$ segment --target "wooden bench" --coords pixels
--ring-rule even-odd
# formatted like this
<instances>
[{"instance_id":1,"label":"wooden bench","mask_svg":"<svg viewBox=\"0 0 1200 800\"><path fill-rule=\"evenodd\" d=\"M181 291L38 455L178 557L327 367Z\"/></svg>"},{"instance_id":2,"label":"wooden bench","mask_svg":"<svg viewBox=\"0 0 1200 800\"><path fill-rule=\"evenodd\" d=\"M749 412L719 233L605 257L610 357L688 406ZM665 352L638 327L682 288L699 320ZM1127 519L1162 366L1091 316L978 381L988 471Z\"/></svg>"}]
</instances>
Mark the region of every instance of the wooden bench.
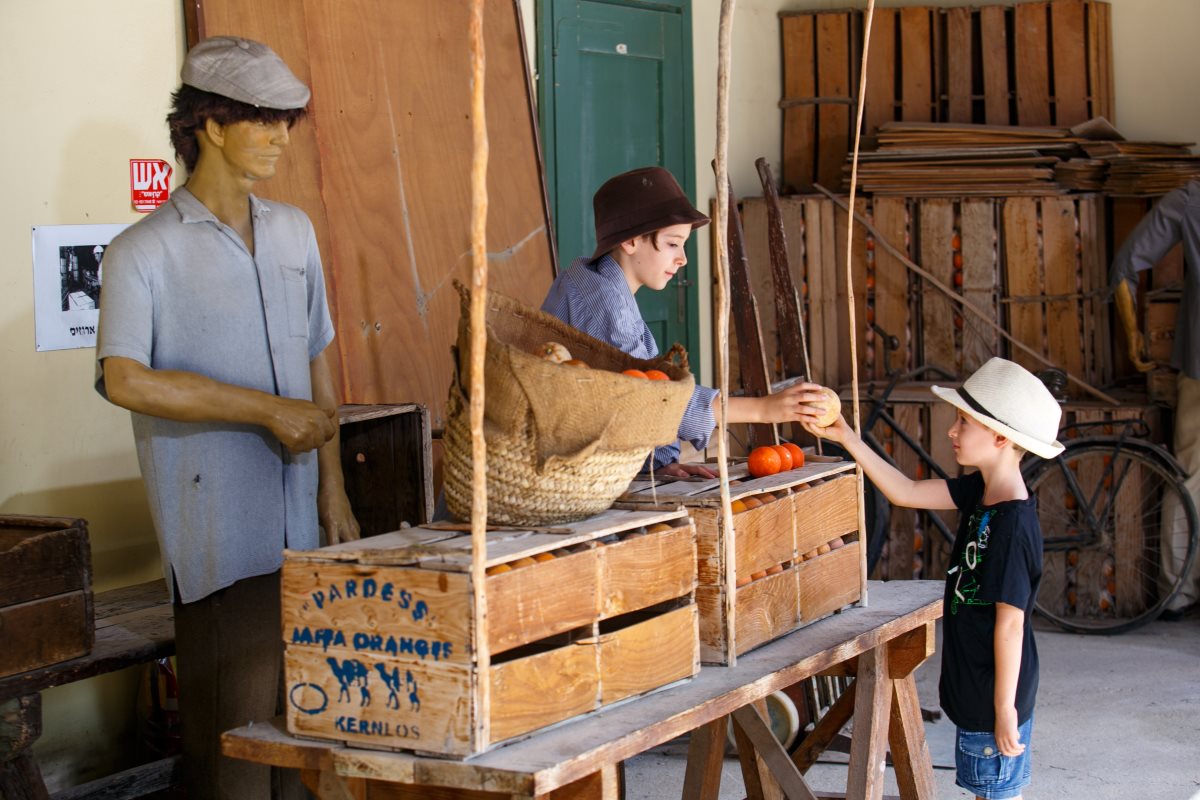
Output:
<instances>
[{"instance_id":1,"label":"wooden bench","mask_svg":"<svg viewBox=\"0 0 1200 800\"><path fill-rule=\"evenodd\" d=\"M9 800L47 800L49 796L31 747L41 733L41 692L46 689L142 664L174 654L173 610L163 579L97 594L95 598L95 645L89 654L71 660L13 675L0 679L0 796ZM57 793L54 800L74 800L101 794L110 800L134 797L171 786L178 766L178 758L168 758Z\"/></svg>"},{"instance_id":2,"label":"wooden bench","mask_svg":"<svg viewBox=\"0 0 1200 800\"><path fill-rule=\"evenodd\" d=\"M462 761L346 747L339 744L298 739L287 734L280 719L238 728L223 735L223 750L229 756L302 771L306 784L323 800L371 797L374 789L387 798L532 798L610 800L619 796L617 775L619 762L692 731L683 797L715 800L718 795L726 729L731 716L739 733L739 754L749 797L817 798L800 774L828 731L814 731L793 760L772 737L759 709L765 696L825 671L854 671L857 691L846 695L855 723L845 798L877 798L882 796L884 760L889 740L902 799L931 800L936 794L912 672L933 650L933 623L941 614L942 583L929 581L869 582L868 607L848 609L739 657L736 667L705 667L694 679Z\"/></svg>"}]
</instances>

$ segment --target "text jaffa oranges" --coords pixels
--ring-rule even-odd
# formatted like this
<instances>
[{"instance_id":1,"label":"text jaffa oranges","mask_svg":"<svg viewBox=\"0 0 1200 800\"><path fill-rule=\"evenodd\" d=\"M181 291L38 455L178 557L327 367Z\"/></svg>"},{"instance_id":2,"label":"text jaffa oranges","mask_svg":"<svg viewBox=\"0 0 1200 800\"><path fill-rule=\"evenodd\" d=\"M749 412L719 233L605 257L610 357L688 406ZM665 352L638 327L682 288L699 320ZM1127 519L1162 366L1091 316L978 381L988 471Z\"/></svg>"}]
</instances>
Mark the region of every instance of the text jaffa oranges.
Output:
<instances>
[{"instance_id":1,"label":"text jaffa oranges","mask_svg":"<svg viewBox=\"0 0 1200 800\"><path fill-rule=\"evenodd\" d=\"M779 455L771 446L761 446L751 451L748 461L748 468L751 475L755 477L764 477L778 473L781 468L781 460Z\"/></svg>"}]
</instances>

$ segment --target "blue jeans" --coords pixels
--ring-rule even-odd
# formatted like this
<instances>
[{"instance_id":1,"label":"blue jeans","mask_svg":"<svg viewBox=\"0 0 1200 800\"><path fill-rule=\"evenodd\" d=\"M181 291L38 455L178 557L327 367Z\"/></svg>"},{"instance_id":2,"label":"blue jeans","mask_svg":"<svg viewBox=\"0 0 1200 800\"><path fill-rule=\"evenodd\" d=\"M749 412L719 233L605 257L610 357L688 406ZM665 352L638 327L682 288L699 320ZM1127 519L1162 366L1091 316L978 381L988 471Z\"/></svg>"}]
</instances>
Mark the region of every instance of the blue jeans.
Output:
<instances>
[{"instance_id":1,"label":"blue jeans","mask_svg":"<svg viewBox=\"0 0 1200 800\"><path fill-rule=\"evenodd\" d=\"M957 785L986 800L1003 800L1020 796L1023 788L1029 784L1031 779L1031 734L1033 720L1032 716L1018 727L1019 741L1026 746L1021 756L1013 757L1001 755L992 732L974 732L957 729L956 738L956 749Z\"/></svg>"}]
</instances>

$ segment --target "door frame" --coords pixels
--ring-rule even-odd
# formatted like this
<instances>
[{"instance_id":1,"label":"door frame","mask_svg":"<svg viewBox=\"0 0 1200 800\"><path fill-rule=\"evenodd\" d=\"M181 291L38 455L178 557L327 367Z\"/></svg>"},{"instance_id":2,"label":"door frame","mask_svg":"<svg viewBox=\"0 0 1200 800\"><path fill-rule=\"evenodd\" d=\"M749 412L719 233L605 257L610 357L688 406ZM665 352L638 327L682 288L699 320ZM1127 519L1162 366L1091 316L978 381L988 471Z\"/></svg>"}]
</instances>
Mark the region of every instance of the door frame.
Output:
<instances>
[{"instance_id":1,"label":"door frame","mask_svg":"<svg viewBox=\"0 0 1200 800\"><path fill-rule=\"evenodd\" d=\"M552 219L557 206L556 189L557 163L556 135L553 128L555 97L552 87L555 80L553 50L554 37L553 0L535 0L536 70L536 90L538 121L543 151L543 166L547 198ZM692 0L589 0L609 5L676 13L680 15L683 38L681 49L682 64L683 132L683 173L676 176L688 198L696 197L695 154L695 107ZM686 294L687 320L686 328L690 354L700 350L699 287L701 278L698 262L698 236L689 238L688 255L692 276ZM558 270L565 269L576 254L566 254L567 264L560 263L564 254L559 253Z\"/></svg>"}]
</instances>

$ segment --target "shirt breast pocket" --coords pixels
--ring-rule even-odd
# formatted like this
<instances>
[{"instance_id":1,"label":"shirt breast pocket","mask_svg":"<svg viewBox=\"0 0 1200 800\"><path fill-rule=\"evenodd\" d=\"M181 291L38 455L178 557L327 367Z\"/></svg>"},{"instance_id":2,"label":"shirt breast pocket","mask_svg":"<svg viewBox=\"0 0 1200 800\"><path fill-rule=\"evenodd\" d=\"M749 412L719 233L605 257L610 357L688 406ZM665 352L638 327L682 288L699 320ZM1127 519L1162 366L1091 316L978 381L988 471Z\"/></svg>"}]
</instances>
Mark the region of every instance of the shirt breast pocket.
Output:
<instances>
[{"instance_id":1,"label":"shirt breast pocket","mask_svg":"<svg viewBox=\"0 0 1200 800\"><path fill-rule=\"evenodd\" d=\"M308 297L305 267L292 267L286 265L282 267L284 295L286 306L289 335L306 337L308 333Z\"/></svg>"}]
</instances>

